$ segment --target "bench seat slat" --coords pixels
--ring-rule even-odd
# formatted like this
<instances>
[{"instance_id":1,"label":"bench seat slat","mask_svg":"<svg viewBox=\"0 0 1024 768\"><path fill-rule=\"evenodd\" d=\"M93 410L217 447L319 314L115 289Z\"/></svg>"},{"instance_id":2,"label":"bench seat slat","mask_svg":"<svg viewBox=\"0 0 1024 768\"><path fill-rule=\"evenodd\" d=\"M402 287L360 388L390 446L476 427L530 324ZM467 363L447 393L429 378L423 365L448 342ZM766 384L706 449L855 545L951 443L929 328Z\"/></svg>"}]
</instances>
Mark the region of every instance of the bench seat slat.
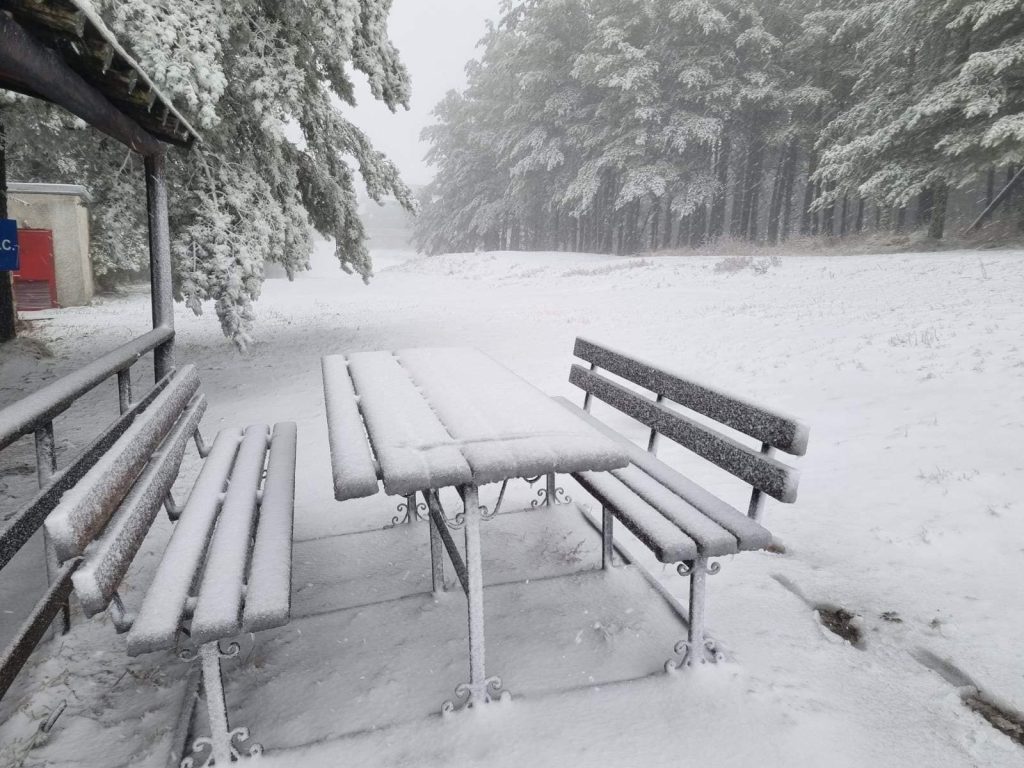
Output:
<instances>
[{"instance_id":1,"label":"bench seat slat","mask_svg":"<svg viewBox=\"0 0 1024 768\"><path fill-rule=\"evenodd\" d=\"M185 611L185 605L202 562L220 505L220 497L224 490L242 438L241 430L233 428L220 431L214 441L168 543L127 640L129 654L134 655L174 646L179 626Z\"/></svg>"},{"instance_id":2,"label":"bench seat slat","mask_svg":"<svg viewBox=\"0 0 1024 768\"><path fill-rule=\"evenodd\" d=\"M654 402L627 388L605 377L574 364L570 374L570 382L591 393L610 405L669 438L772 497L787 503L795 501L799 479L797 470L742 444L658 403Z\"/></svg>"},{"instance_id":3,"label":"bench seat slat","mask_svg":"<svg viewBox=\"0 0 1024 768\"><path fill-rule=\"evenodd\" d=\"M173 431L160 447L101 535L87 549L84 563L74 575L74 585L86 616L90 617L105 609L141 545L168 492L173 485L188 443L198 426L206 407L206 397L197 393L175 426Z\"/></svg>"},{"instance_id":4,"label":"bench seat slat","mask_svg":"<svg viewBox=\"0 0 1024 768\"><path fill-rule=\"evenodd\" d=\"M556 397L556 401L590 423L597 429L620 442L627 453L632 463L735 536L741 550L763 549L771 545L772 537L769 531L753 520L622 436L585 411L564 398Z\"/></svg>"},{"instance_id":5,"label":"bench seat slat","mask_svg":"<svg viewBox=\"0 0 1024 768\"><path fill-rule=\"evenodd\" d=\"M291 576L296 454L296 424L288 422L275 425L271 445L246 593L243 620L244 631L254 632L287 624L290 616Z\"/></svg>"},{"instance_id":6,"label":"bench seat slat","mask_svg":"<svg viewBox=\"0 0 1024 768\"><path fill-rule=\"evenodd\" d=\"M159 444L164 438L199 387L199 380L193 365L183 367L153 402L132 424L107 452L74 487L68 490L44 524L61 561L80 555L104 526L128 492Z\"/></svg>"},{"instance_id":7,"label":"bench seat slat","mask_svg":"<svg viewBox=\"0 0 1024 768\"><path fill-rule=\"evenodd\" d=\"M335 494L335 498L340 501L375 495L379 489L377 473L358 407L356 396L345 359L339 355L330 355L322 358L326 414Z\"/></svg>"},{"instance_id":8,"label":"bench seat slat","mask_svg":"<svg viewBox=\"0 0 1024 768\"><path fill-rule=\"evenodd\" d=\"M241 630L244 584L256 518L257 500L267 449L268 429L266 425L253 425L246 429L229 481L228 488L208 552L191 626L191 637L199 644L235 635Z\"/></svg>"},{"instance_id":9,"label":"bench seat slat","mask_svg":"<svg viewBox=\"0 0 1024 768\"><path fill-rule=\"evenodd\" d=\"M612 475L682 530L696 542L701 554L705 556L717 556L734 554L739 551L737 538L669 489L633 464L625 469L612 471Z\"/></svg>"},{"instance_id":10,"label":"bench seat slat","mask_svg":"<svg viewBox=\"0 0 1024 768\"><path fill-rule=\"evenodd\" d=\"M581 472L572 475L585 489L611 510L614 516L618 519L652 551L660 562L667 563L692 560L698 555L697 543L667 519L662 514L610 474L599 472Z\"/></svg>"},{"instance_id":11,"label":"bench seat slat","mask_svg":"<svg viewBox=\"0 0 1024 768\"><path fill-rule=\"evenodd\" d=\"M702 414L792 455L804 455L807 447L809 431L807 426L793 417L769 410L761 406L629 356L583 338L576 338L574 356L659 394L685 407Z\"/></svg>"}]
</instances>

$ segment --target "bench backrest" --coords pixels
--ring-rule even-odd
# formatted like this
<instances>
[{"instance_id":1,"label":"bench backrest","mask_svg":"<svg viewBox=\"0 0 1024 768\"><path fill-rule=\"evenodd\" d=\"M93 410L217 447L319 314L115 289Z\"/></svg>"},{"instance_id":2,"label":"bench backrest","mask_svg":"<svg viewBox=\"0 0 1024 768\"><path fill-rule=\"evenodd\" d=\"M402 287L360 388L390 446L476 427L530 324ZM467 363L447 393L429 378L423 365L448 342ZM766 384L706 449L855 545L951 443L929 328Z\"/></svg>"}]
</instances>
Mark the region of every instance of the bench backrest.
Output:
<instances>
[{"instance_id":1,"label":"bench backrest","mask_svg":"<svg viewBox=\"0 0 1024 768\"><path fill-rule=\"evenodd\" d=\"M187 443L195 434L206 407L205 397L198 392L199 382L194 366L188 365L169 377L155 397L77 483L67 490L44 524L61 562L81 557L82 561L73 577L74 586L87 616L91 616L107 608L121 580L131 564L176 478Z\"/></svg>"},{"instance_id":2,"label":"bench backrest","mask_svg":"<svg viewBox=\"0 0 1024 768\"><path fill-rule=\"evenodd\" d=\"M577 338L573 355L591 364L588 369L573 363L569 381L585 391L584 408L588 410L591 398L596 397L651 428L650 451L655 451L657 435L663 435L751 485L755 491L751 501L751 515L756 517L762 503L762 493L787 503L795 501L799 479L797 470L772 457L775 448L794 455L803 455L807 448L808 428L796 419L776 412L582 338ZM663 400L669 400L760 441L760 451L751 448L663 404ZM654 401L601 374L603 370L655 393Z\"/></svg>"}]
</instances>

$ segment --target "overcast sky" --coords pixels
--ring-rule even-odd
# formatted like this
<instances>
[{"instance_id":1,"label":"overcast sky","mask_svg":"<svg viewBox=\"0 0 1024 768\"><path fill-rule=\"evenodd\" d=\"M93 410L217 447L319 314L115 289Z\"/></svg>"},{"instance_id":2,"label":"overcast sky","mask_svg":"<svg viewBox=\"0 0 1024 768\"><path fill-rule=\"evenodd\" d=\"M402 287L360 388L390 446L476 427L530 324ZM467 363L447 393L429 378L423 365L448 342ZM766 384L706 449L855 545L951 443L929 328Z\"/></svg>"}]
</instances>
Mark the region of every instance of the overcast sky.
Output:
<instances>
[{"instance_id":1,"label":"overcast sky","mask_svg":"<svg viewBox=\"0 0 1024 768\"><path fill-rule=\"evenodd\" d=\"M430 111L449 89L462 89L465 82L464 65L470 59L477 56L475 46L484 33L486 19L497 19L500 0L394 0L389 27L390 35L410 73L412 84L411 110L393 113L371 96L364 77L357 74L357 108L345 110L346 116L367 132L377 148L383 151L398 165L406 182L413 185L425 184L432 178L432 171L422 159L428 147L419 140L420 130L431 122Z\"/></svg>"}]
</instances>

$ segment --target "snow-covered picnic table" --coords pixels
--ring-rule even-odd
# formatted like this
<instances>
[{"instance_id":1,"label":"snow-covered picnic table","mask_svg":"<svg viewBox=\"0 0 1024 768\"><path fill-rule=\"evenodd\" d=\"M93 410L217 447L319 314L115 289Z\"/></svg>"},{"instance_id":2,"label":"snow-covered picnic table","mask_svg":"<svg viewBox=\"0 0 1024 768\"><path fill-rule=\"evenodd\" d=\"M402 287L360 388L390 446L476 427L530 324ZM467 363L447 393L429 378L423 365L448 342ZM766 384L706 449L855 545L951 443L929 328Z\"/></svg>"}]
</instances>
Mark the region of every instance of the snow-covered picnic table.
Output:
<instances>
[{"instance_id":1,"label":"snow-covered picnic table","mask_svg":"<svg viewBox=\"0 0 1024 768\"><path fill-rule=\"evenodd\" d=\"M628 465L628 456L620 446L486 354L471 348L419 348L390 352L381 350L323 357L325 399L336 499L343 500L374 495L381 480L386 493L405 496L414 515L416 493L422 493L429 510L431 555L435 590L443 588L442 545L447 551L468 599L469 625L470 680L455 689L469 706L488 701L501 690L501 680L485 674L483 588L479 523L495 514L478 504L480 485L543 475L617 469ZM456 486L463 500L463 511L449 520L441 507L438 490ZM449 528L464 528L465 560L454 544Z\"/></svg>"}]
</instances>

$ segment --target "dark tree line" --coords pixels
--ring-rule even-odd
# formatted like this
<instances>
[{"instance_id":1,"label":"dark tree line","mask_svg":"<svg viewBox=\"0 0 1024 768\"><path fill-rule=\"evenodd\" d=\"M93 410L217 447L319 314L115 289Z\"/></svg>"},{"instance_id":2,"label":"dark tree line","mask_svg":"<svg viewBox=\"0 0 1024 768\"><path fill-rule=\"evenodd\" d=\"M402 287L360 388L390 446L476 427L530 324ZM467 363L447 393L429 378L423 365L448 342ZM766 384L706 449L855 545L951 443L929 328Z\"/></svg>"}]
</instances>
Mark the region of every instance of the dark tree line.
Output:
<instances>
[{"instance_id":1,"label":"dark tree line","mask_svg":"<svg viewBox=\"0 0 1024 768\"><path fill-rule=\"evenodd\" d=\"M980 212L1024 161L1024 16L1018 3L979 0L528 0L507 3L501 21L487 32L480 59L469 64L467 89L450 93L436 108L437 123L425 131L438 174L424 194L416 241L427 252L474 249L557 249L626 253L650 249L695 246L722 237L774 244L796 235L841 237L870 230L925 228L934 239L944 236L952 196ZM984 190L973 198L959 190Z\"/></svg>"}]
</instances>

